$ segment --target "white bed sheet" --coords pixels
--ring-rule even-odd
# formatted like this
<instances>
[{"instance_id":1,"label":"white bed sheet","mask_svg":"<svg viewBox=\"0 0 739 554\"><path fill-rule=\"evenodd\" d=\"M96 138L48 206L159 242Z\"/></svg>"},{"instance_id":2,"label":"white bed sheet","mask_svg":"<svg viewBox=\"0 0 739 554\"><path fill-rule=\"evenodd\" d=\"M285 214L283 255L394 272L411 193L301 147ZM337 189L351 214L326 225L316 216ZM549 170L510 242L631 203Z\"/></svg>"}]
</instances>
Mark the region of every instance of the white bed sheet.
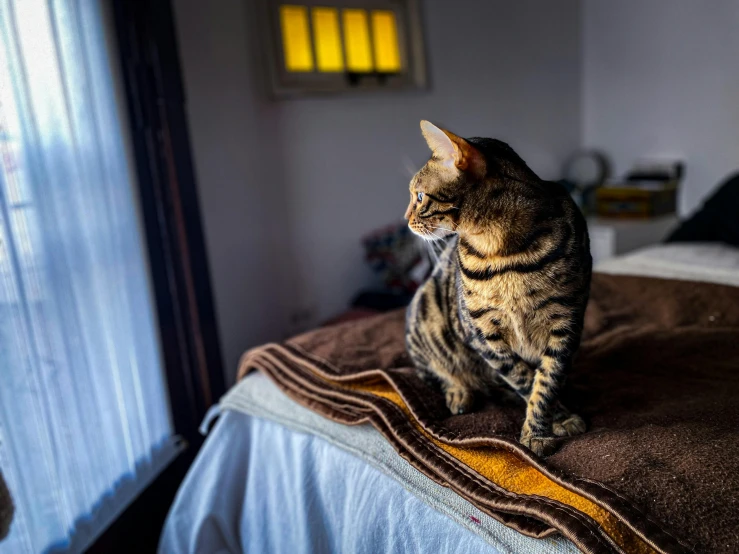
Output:
<instances>
[{"instance_id":1,"label":"white bed sheet","mask_svg":"<svg viewBox=\"0 0 739 554\"><path fill-rule=\"evenodd\" d=\"M604 273L642 276L703 282L739 286L739 248L719 243L671 243L647 247L622 256L606 260L598 264L594 270Z\"/></svg>"},{"instance_id":2,"label":"white bed sheet","mask_svg":"<svg viewBox=\"0 0 739 554\"><path fill-rule=\"evenodd\" d=\"M215 425L177 495L161 539L160 552L167 553L394 553L445 553L500 552L478 536L427 505L404 489L400 484L365 462L317 437L290 430L280 424L226 409Z\"/></svg>"},{"instance_id":3,"label":"white bed sheet","mask_svg":"<svg viewBox=\"0 0 739 554\"><path fill-rule=\"evenodd\" d=\"M575 554L575 545L559 536L538 540L521 535L486 514L445 487L439 485L411 467L371 425L345 426L327 419L289 399L266 375L254 372L231 389L211 412L212 417L222 412L180 490L168 517L160 548L162 552L218 552L225 544L229 552L454 552L470 551L536 554ZM295 500L285 511L285 523L272 524L264 518L291 498ZM320 528L320 534L337 538L329 544L311 542L310 526ZM350 499L349 514L323 508ZM362 520L355 512L369 514L369 519ZM277 477L286 473L300 478ZM318 505L320 514L311 513ZM213 419L207 416L204 427ZM276 533L281 539L269 538Z\"/></svg>"}]
</instances>

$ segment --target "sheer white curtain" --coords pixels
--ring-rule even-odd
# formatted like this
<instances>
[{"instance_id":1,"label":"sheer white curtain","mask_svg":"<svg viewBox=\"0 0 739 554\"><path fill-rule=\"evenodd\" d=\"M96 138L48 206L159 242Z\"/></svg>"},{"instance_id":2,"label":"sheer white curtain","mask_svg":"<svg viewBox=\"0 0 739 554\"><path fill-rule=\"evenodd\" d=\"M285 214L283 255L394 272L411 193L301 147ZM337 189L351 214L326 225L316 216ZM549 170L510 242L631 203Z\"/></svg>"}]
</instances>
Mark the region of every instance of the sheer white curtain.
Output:
<instances>
[{"instance_id":1,"label":"sheer white curtain","mask_svg":"<svg viewBox=\"0 0 739 554\"><path fill-rule=\"evenodd\" d=\"M177 449L170 414L131 174L128 165L106 27L99 0L0 0L0 465L17 507L10 535L0 546L0 553L81 551L173 457Z\"/></svg>"}]
</instances>

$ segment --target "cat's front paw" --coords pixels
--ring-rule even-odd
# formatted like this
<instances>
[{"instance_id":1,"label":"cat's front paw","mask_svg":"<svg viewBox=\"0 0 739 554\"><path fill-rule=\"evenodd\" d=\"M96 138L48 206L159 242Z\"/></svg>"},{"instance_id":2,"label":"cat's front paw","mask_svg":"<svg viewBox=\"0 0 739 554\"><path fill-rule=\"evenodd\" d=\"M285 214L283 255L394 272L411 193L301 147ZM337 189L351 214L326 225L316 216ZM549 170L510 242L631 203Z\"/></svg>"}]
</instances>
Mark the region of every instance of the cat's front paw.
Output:
<instances>
[{"instance_id":1,"label":"cat's front paw","mask_svg":"<svg viewBox=\"0 0 739 554\"><path fill-rule=\"evenodd\" d=\"M530 434L522 434L519 441L522 445L528 448L535 454L538 456L543 457L550 455L556 450L556 439L552 437L535 436Z\"/></svg>"},{"instance_id":2,"label":"cat's front paw","mask_svg":"<svg viewBox=\"0 0 739 554\"><path fill-rule=\"evenodd\" d=\"M578 414L571 414L565 419L559 422L553 422L553 434L560 437L569 437L581 434L586 431L586 425L583 419Z\"/></svg>"},{"instance_id":3,"label":"cat's front paw","mask_svg":"<svg viewBox=\"0 0 739 554\"><path fill-rule=\"evenodd\" d=\"M429 371L424 369L417 369L416 372L418 376L423 382L427 386L432 389L438 392L442 391L442 382L436 375Z\"/></svg>"},{"instance_id":4,"label":"cat's front paw","mask_svg":"<svg viewBox=\"0 0 739 554\"><path fill-rule=\"evenodd\" d=\"M447 389L445 394L446 404L450 411L454 415L459 415L471 412L474 401L473 395L469 390L462 387L451 387Z\"/></svg>"}]
</instances>

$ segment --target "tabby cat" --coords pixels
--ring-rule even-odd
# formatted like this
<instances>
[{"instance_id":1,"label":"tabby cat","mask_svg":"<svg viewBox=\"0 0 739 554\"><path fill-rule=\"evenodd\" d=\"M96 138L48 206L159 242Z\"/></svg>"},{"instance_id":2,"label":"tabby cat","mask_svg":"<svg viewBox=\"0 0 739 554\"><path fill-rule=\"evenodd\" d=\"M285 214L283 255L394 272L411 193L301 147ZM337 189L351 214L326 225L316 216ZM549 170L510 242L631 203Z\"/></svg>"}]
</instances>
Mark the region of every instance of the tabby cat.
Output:
<instances>
[{"instance_id":1,"label":"tabby cat","mask_svg":"<svg viewBox=\"0 0 739 554\"><path fill-rule=\"evenodd\" d=\"M432 152L431 160L410 180L410 203L405 215L412 231L427 240L447 243L432 274L416 293L406 315L406 346L422 378L440 383L452 415L470 411L477 395L505 383L527 402L520 442L539 456L553 452L556 436L571 436L586 431L582 417L571 413L557 400L579 344L590 285L592 263L585 220L566 190L556 183L542 181L506 143L488 138L464 139L422 120L421 130Z\"/></svg>"}]
</instances>

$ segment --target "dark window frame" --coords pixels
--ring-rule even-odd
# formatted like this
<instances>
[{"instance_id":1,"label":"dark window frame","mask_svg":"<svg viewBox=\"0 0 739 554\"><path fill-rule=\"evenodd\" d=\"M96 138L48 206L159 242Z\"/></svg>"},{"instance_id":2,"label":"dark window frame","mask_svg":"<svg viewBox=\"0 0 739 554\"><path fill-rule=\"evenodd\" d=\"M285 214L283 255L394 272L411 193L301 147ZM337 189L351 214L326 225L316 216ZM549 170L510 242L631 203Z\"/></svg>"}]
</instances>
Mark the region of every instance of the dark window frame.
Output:
<instances>
[{"instance_id":1,"label":"dark window frame","mask_svg":"<svg viewBox=\"0 0 739 554\"><path fill-rule=\"evenodd\" d=\"M204 440L197 429L210 407L226 392L221 352L186 117L184 92L172 8L169 0L111 0L118 54L126 102L126 110L139 192L141 211L159 328L160 342L175 433L184 439L186 447L181 455L133 502L91 548L89 552L155 551L164 519L178 487Z\"/></svg>"},{"instance_id":2,"label":"dark window frame","mask_svg":"<svg viewBox=\"0 0 739 554\"><path fill-rule=\"evenodd\" d=\"M176 433L196 444L199 439L198 427L207 410L224 392L225 383L205 245L185 111L185 100L171 7L168 0L113 0L119 55L129 118L129 126L141 202L141 208L161 337L161 342Z\"/></svg>"}]
</instances>

